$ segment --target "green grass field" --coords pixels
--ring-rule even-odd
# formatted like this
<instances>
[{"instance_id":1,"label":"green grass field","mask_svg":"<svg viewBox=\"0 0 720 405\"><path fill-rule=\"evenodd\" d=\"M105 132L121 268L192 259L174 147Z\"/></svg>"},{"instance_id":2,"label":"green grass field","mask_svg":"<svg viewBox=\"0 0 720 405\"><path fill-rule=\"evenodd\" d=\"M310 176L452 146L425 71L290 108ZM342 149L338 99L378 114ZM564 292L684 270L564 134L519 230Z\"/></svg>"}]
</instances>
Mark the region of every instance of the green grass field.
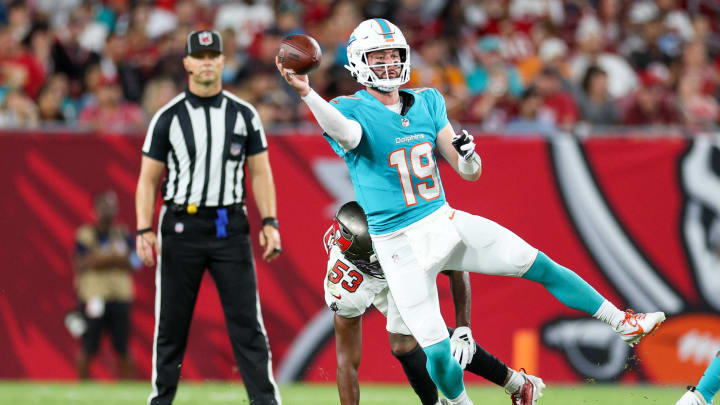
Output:
<instances>
[{"instance_id":1,"label":"green grass field","mask_svg":"<svg viewBox=\"0 0 720 405\"><path fill-rule=\"evenodd\" d=\"M118 383L37 383L10 381L0 381L0 405L28 405L32 404L55 405L108 405L145 404L151 388L147 382ZM684 387L662 387L638 385L628 386L598 384L594 385L550 385L538 405L606 404L611 405L652 404L674 404L684 391ZM174 404L181 405L248 404L243 385L217 382L203 383L194 383L182 382ZM339 403L335 385L296 384L281 387L284 405L306 404L326 405ZM392 385L361 385L361 404L372 405L418 405L419 401L409 387ZM493 386L483 385L470 387L469 392L476 405L510 404L509 397L500 389Z\"/></svg>"}]
</instances>

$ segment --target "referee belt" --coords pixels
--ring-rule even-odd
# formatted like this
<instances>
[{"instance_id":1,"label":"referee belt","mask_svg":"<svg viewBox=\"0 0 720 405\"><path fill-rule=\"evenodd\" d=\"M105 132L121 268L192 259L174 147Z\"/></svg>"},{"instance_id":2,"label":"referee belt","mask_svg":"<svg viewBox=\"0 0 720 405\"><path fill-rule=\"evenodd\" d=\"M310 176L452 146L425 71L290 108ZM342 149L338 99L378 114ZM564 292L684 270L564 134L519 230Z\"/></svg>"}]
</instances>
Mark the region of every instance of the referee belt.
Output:
<instances>
[{"instance_id":1,"label":"referee belt","mask_svg":"<svg viewBox=\"0 0 720 405\"><path fill-rule=\"evenodd\" d=\"M204 207L198 207L193 204L183 205L172 203L165 203L167 209L175 215L188 215L202 217L217 217L219 209L225 209L228 214L235 214L240 213L245 214L244 209L244 205L240 203L226 206Z\"/></svg>"}]
</instances>

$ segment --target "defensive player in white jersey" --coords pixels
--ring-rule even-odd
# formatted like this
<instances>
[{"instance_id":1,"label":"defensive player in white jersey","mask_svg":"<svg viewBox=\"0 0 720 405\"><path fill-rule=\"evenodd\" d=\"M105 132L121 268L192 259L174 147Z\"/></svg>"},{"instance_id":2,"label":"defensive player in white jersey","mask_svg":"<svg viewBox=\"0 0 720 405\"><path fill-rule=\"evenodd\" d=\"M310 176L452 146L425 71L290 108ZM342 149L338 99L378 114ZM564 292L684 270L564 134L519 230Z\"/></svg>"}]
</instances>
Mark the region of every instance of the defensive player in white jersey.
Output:
<instances>
[{"instance_id":1,"label":"defensive player in white jersey","mask_svg":"<svg viewBox=\"0 0 720 405\"><path fill-rule=\"evenodd\" d=\"M481 175L481 161L472 138L465 130L457 136L448 120L443 96L435 89L398 89L410 79L410 50L400 30L383 18L363 21L353 32L347 45L348 71L366 88L351 96L339 97L328 103L310 87L307 75L298 75L276 62L283 77L299 94L315 116L332 148L347 164L357 200L365 211L374 248L402 319L427 355L427 368L434 382L452 404L473 404L465 391L462 369L451 355L449 335L439 309L435 279L440 271L449 269L518 277L538 282L565 305L583 311L608 324L631 346L653 330L666 318L663 312L640 314L620 311L574 272L558 264L507 229L488 219L453 209L447 205L435 158L436 149L462 178L475 182Z\"/></svg>"},{"instance_id":2,"label":"defensive player in white jersey","mask_svg":"<svg viewBox=\"0 0 720 405\"><path fill-rule=\"evenodd\" d=\"M372 304L387 318L387 329L392 353L401 364L410 383L423 405L445 404L446 398L439 401L437 387L432 381L426 368L426 356L402 321L391 295L379 264L375 258L364 212L357 202L351 201L340 207L331 226L325 234L323 240L328 257L327 270L324 280L325 302L334 313L335 339L338 366L337 373L337 382L341 405L357 405L359 401L358 369L362 351L362 316ZM451 336L451 351L463 368L503 387L510 396L513 405L528 405L535 404L545 386L540 378L513 370L475 343L470 332L470 286L467 272L448 271L456 316L456 329L447 328Z\"/></svg>"}]
</instances>

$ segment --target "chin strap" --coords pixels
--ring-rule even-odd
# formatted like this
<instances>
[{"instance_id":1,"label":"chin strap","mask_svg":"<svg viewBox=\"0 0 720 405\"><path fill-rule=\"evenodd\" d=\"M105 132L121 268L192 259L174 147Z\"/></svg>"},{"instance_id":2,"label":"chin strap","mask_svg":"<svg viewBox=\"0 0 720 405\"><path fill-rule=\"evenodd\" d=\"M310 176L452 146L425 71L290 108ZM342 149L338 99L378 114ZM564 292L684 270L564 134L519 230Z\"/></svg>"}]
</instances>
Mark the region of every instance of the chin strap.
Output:
<instances>
[{"instance_id":1,"label":"chin strap","mask_svg":"<svg viewBox=\"0 0 720 405\"><path fill-rule=\"evenodd\" d=\"M390 93L398 89L401 86L372 86L372 88L380 92L385 93Z\"/></svg>"}]
</instances>

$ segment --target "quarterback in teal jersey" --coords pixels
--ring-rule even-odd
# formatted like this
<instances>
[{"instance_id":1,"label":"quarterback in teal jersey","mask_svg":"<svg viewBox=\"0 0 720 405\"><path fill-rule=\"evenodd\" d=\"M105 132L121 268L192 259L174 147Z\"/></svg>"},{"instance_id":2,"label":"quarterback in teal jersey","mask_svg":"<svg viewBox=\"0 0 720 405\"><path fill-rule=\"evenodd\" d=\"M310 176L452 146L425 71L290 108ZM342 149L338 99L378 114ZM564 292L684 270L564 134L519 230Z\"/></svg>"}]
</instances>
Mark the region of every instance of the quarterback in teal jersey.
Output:
<instances>
[{"instance_id":1,"label":"quarterback in teal jersey","mask_svg":"<svg viewBox=\"0 0 720 405\"><path fill-rule=\"evenodd\" d=\"M326 135L327 139L333 148L347 163L358 203L366 210L370 232L374 234L384 234L403 228L435 211L447 203L435 164L433 153L436 147L437 134L449 124L443 99L436 89L425 89L401 90L401 97L408 99L404 116L392 111L366 90L359 91L352 97L340 97L333 100L331 104L347 117L358 122L363 129L363 138L356 148L346 152L337 141ZM412 187L418 184L417 191ZM402 192L397 188L400 183Z\"/></svg>"},{"instance_id":2,"label":"quarterback in teal jersey","mask_svg":"<svg viewBox=\"0 0 720 405\"><path fill-rule=\"evenodd\" d=\"M345 161L349 169L357 200L366 214L374 250L379 261L401 318L426 354L428 374L452 405L473 404L465 390L461 365L451 355L450 337L440 312L436 281L438 272L450 269L497 275L521 277L539 283L566 306L583 311L608 324L631 346L658 327L665 317L663 312L637 313L620 311L574 272L556 263L506 228L488 219L451 208L446 202L436 163L437 151L464 180L475 181L480 177L482 165L472 136L465 131L457 135L448 121L443 96L435 89L399 89L410 77L410 50L402 33L395 25L384 19L371 19L363 22L352 32L347 44L348 70L366 88L350 96L343 96L327 102L310 87L307 75L299 75L285 68L276 60L277 67L285 79L299 94L315 116L331 146ZM530 393L534 404L540 393ZM455 336L451 339L470 339L470 336Z\"/></svg>"}]
</instances>

